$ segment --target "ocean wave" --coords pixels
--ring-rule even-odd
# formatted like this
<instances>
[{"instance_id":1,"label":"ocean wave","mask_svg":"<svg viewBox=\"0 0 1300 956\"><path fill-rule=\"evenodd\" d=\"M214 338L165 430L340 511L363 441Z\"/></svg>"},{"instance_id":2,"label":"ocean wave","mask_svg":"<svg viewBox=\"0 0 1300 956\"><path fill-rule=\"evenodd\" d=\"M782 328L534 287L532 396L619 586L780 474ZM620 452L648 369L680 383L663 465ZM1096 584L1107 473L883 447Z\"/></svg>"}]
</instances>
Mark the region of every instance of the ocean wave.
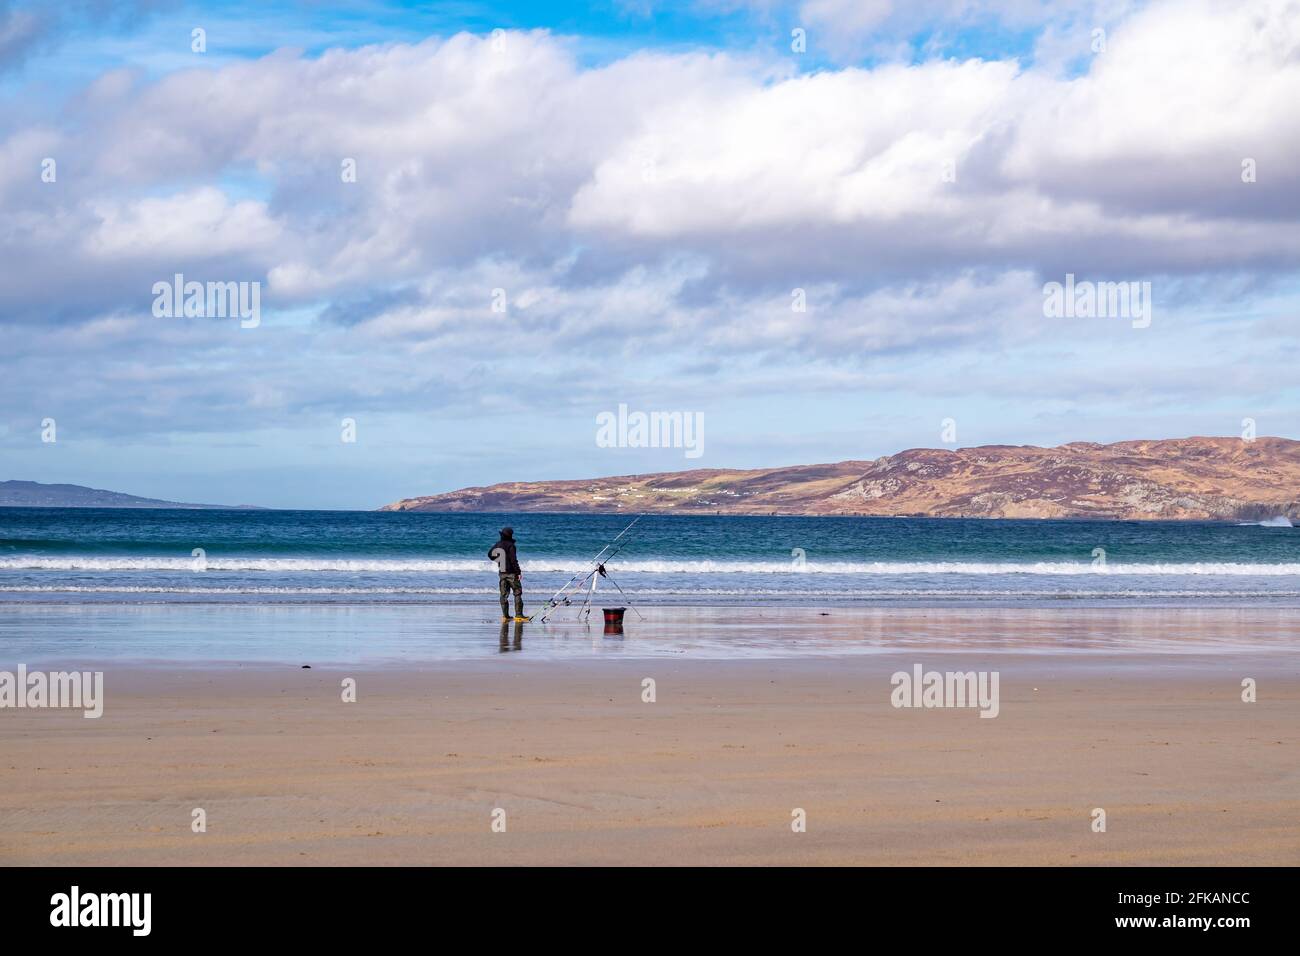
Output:
<instances>
[{"instance_id":1,"label":"ocean wave","mask_svg":"<svg viewBox=\"0 0 1300 956\"><path fill-rule=\"evenodd\" d=\"M239 586L184 587L163 585L4 585L0 589L0 593L83 593L116 594L121 593L166 594L329 595L405 594L418 595L497 595L496 587L347 587Z\"/></svg>"},{"instance_id":2,"label":"ocean wave","mask_svg":"<svg viewBox=\"0 0 1300 956\"><path fill-rule=\"evenodd\" d=\"M873 588L869 590L762 588L699 588L638 588L631 592L638 597L670 596L735 597L760 598L770 597L851 599L889 597L959 597L1061 599L1116 598L1300 598L1300 590L1159 589L1119 588L1109 590L1009 589L935 587L931 588ZM323 596L405 595L420 596L496 596L496 587L435 587L359 586L317 587L293 586L237 586L184 587L165 585L0 585L0 593L27 594L41 593L238 595Z\"/></svg>"},{"instance_id":3,"label":"ocean wave","mask_svg":"<svg viewBox=\"0 0 1300 956\"><path fill-rule=\"evenodd\" d=\"M1103 570L1086 561L968 561L938 561L812 562L797 567L788 560L776 561L650 559L609 562L609 571L631 574L947 575L1009 575L1256 576L1300 575L1300 563L1188 562L1110 562ZM492 573L495 569L491 562L469 559L355 559L207 557L206 570L212 572L318 573ZM0 558L0 571L134 572L140 571L198 572L194 557L11 556ZM542 559L521 562L524 572L573 574L591 566L581 559Z\"/></svg>"}]
</instances>

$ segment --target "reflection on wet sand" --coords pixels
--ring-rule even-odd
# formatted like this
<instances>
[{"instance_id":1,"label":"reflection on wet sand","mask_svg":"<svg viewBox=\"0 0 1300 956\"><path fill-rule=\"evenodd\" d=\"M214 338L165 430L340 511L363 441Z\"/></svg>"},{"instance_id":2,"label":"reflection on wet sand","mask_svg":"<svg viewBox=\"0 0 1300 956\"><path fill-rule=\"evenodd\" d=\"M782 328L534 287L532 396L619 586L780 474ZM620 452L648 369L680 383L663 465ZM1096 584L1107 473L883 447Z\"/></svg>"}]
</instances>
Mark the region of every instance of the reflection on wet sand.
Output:
<instances>
[{"instance_id":1,"label":"reflection on wet sand","mask_svg":"<svg viewBox=\"0 0 1300 956\"><path fill-rule=\"evenodd\" d=\"M621 633L608 633L595 622L581 623L569 611L529 625L529 656L545 659L607 655L716 659L816 657L927 651L1069 654L1097 660L1100 654L1227 655L1264 652L1292 660L1300 645L1300 621L1293 610L1281 608L887 608L867 607L788 608L652 607ZM522 628L505 621L495 645L484 638L498 617L472 605L417 606L409 605L28 605L7 605L0 619L0 667L124 662L173 663L271 662L384 666L484 657L522 648Z\"/></svg>"},{"instance_id":2,"label":"reflection on wet sand","mask_svg":"<svg viewBox=\"0 0 1300 956\"><path fill-rule=\"evenodd\" d=\"M499 637L499 653L522 650L522 638L524 621L513 621L513 645L511 641L511 621L501 621Z\"/></svg>"}]
</instances>

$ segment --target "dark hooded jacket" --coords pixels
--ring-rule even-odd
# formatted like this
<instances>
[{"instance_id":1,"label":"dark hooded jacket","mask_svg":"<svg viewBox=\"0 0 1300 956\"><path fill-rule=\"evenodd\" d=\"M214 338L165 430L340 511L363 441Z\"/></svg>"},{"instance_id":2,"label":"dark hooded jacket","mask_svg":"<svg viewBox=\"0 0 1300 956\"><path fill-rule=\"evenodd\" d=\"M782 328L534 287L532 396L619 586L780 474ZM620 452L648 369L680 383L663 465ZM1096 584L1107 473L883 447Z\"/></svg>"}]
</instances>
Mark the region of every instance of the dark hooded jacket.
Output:
<instances>
[{"instance_id":1,"label":"dark hooded jacket","mask_svg":"<svg viewBox=\"0 0 1300 956\"><path fill-rule=\"evenodd\" d=\"M488 557L495 562L497 561L497 551L503 551L505 556L504 565L498 564L499 571L503 574L520 574L521 570L517 560L516 547L512 529L506 528L502 530L500 540L488 551Z\"/></svg>"}]
</instances>

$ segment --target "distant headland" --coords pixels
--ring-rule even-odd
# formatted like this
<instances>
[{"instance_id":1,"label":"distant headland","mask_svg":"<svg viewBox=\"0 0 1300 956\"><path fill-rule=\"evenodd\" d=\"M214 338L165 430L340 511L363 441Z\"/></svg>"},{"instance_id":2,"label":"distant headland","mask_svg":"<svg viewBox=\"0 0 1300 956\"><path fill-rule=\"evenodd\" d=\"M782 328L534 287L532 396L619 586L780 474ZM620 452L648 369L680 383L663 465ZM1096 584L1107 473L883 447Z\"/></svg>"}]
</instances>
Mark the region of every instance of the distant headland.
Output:
<instances>
[{"instance_id":1,"label":"distant headland","mask_svg":"<svg viewBox=\"0 0 1300 956\"><path fill-rule=\"evenodd\" d=\"M612 512L1040 518L1265 520L1282 516L1300 518L1300 441L1274 437L1193 437L1176 439L1127 441L1110 444L1075 442L1055 447L993 445L952 449L916 448L873 460L747 470L709 469L573 480L511 482L404 499L379 509L387 511Z\"/></svg>"}]
</instances>

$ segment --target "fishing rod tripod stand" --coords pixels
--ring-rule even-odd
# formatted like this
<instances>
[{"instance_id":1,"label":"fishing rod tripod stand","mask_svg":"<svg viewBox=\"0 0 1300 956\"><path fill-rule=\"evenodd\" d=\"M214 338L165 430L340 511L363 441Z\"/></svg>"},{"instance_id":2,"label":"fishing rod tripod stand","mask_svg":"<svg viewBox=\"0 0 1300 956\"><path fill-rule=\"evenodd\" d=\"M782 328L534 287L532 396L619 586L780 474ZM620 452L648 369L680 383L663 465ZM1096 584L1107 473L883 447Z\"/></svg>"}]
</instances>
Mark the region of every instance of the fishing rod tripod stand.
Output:
<instances>
[{"instance_id":1,"label":"fishing rod tripod stand","mask_svg":"<svg viewBox=\"0 0 1300 956\"><path fill-rule=\"evenodd\" d=\"M589 621L592 601L597 589L597 584L600 578L605 578L611 583L641 620L645 620L639 611L627 597L623 590L609 573L603 563L598 563L590 575L590 582L583 605L578 616L585 624Z\"/></svg>"},{"instance_id":2,"label":"fishing rod tripod stand","mask_svg":"<svg viewBox=\"0 0 1300 956\"><path fill-rule=\"evenodd\" d=\"M589 618L592 600L597 589L598 580L603 577L610 582L626 601L626 594L608 572L605 563L618 554L626 544L625 536L644 515L638 515L586 565L590 570L577 572L548 600L538 615L539 621L544 623L557 608L572 606L575 596L585 588L587 593L578 616L585 623ZM628 604L641 620L644 616L628 599Z\"/></svg>"}]
</instances>

